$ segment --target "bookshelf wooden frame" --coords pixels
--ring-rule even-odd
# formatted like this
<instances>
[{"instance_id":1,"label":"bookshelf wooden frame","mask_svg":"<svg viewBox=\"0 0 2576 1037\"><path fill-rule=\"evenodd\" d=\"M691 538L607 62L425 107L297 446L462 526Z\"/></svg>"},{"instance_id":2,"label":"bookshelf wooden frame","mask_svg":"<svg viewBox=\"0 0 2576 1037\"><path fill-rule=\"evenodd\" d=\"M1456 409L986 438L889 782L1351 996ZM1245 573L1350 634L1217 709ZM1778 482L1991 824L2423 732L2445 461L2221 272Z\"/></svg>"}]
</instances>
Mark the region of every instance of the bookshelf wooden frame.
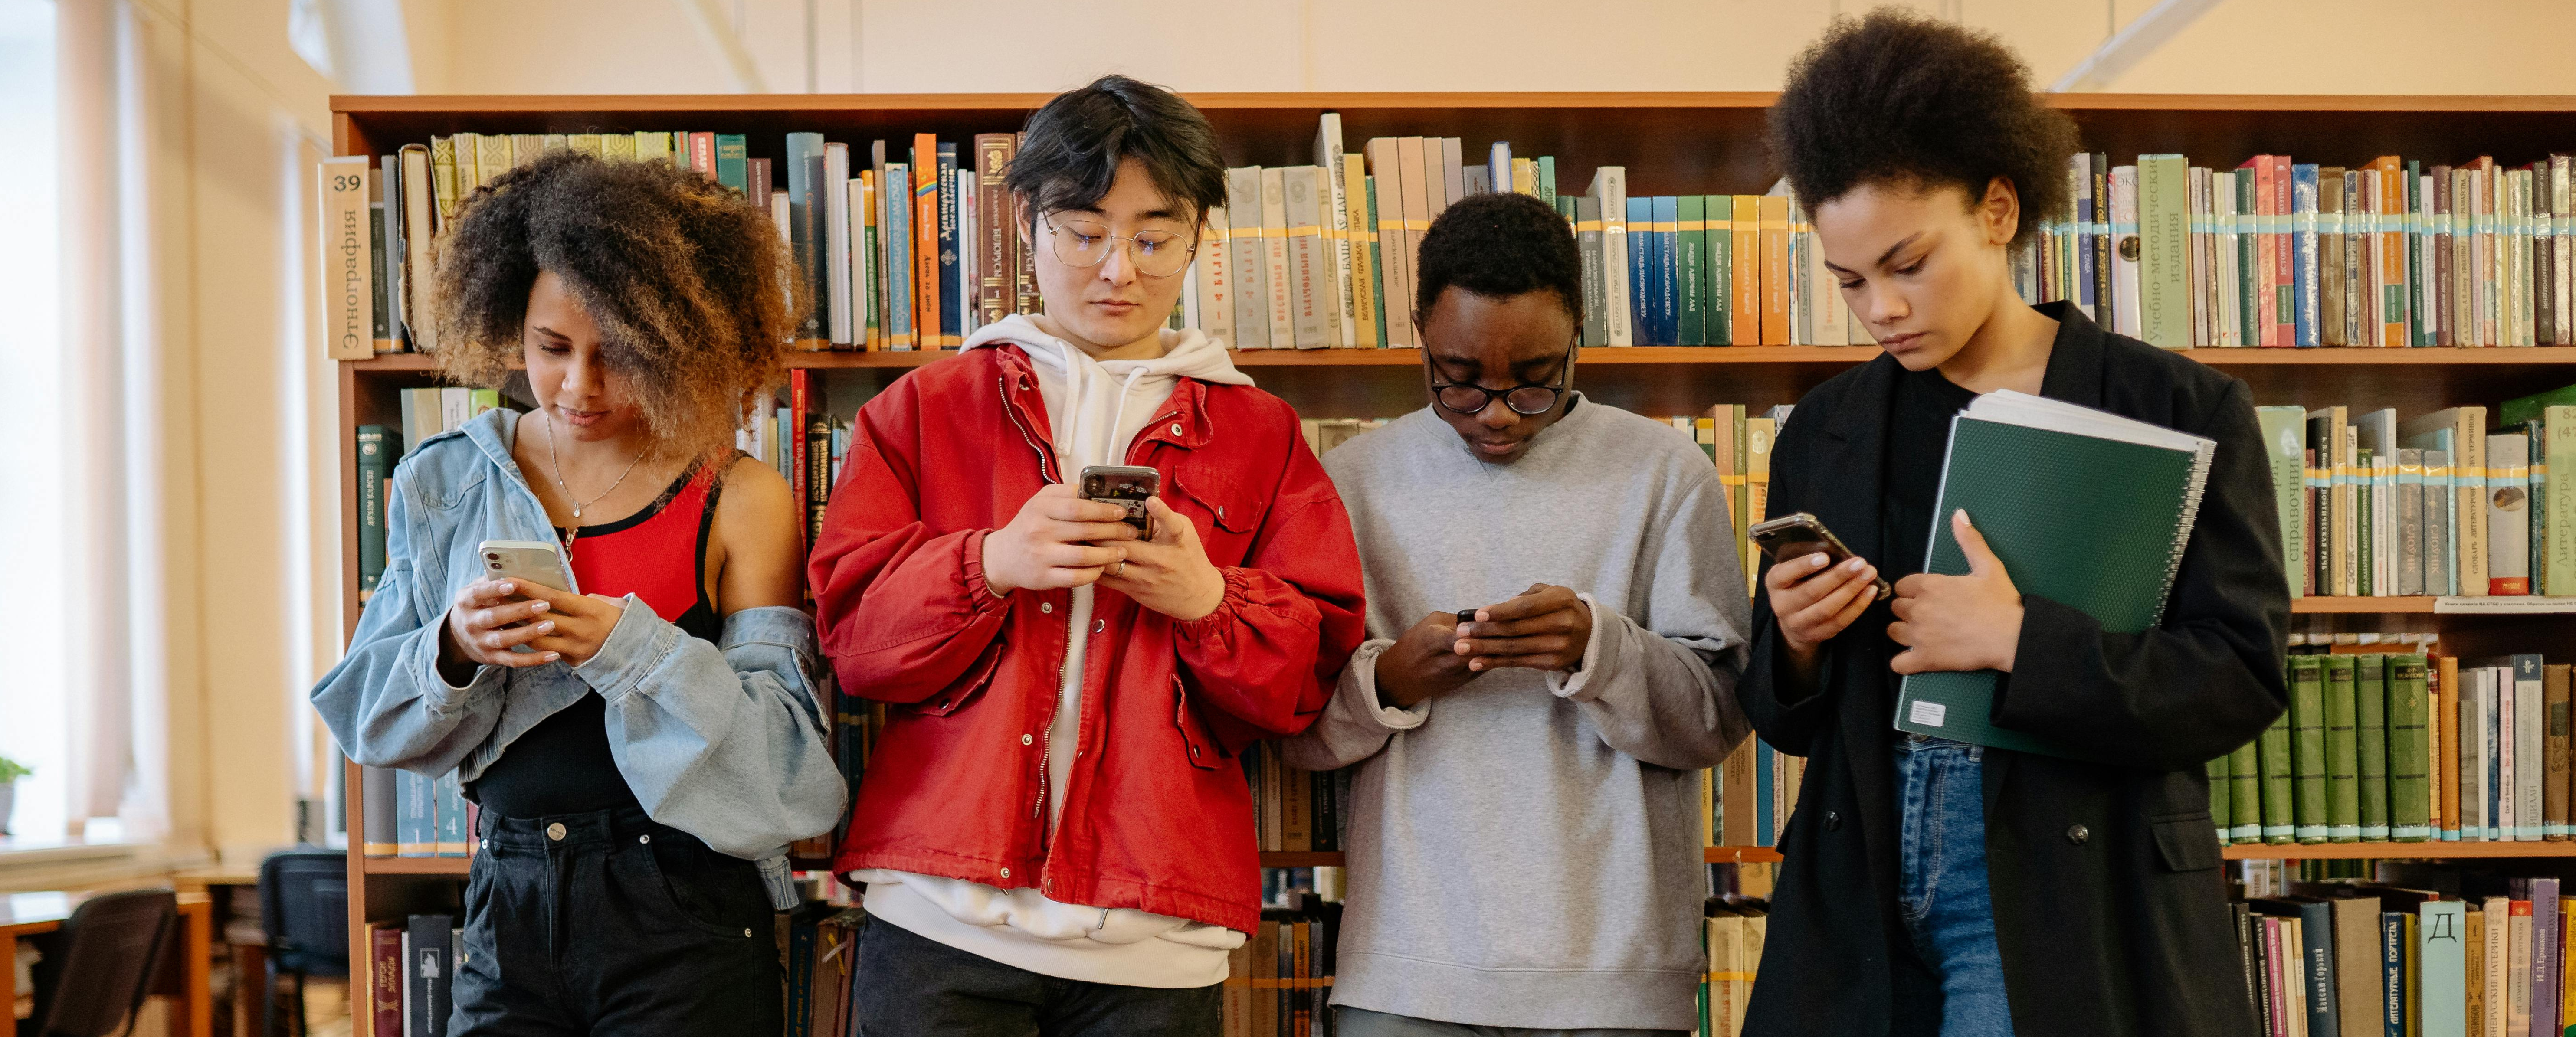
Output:
<instances>
[{"instance_id":1,"label":"bookshelf wooden frame","mask_svg":"<svg viewBox=\"0 0 2576 1037\"><path fill-rule=\"evenodd\" d=\"M1516 153L1557 157L1561 190L1578 190L1596 164L1625 164L1633 196L1690 191L1763 192L1775 178L1761 140L1770 93L1237 93L1189 95L1216 127L1229 165L1308 163L1318 114L1340 112L1347 141L1416 133L1513 142ZM2057 94L2047 100L2076 119L2088 147L2116 155L2177 151L2219 169L2259 152L2346 159L2393 153L2443 162L2485 155L2521 165L2576 142L2576 96L2412 96ZM746 134L752 157L781 157L784 132L813 130L845 142L932 132L946 140L1015 129L1046 97L1034 94L333 97L333 155L377 155L453 132L610 132L699 128ZM2418 413L2461 402L2490 403L2576 381L2576 348L2464 349L2192 349L2181 353L2247 380L2259 402L2352 403ZM1643 347L1584 350L1578 377L1589 395L1646 414L1700 413L1710 402L1786 403L1847 366L1876 355L1869 347ZM1236 362L1304 413L1332 417L1397 415L1422 405L1412 349L1237 352ZM395 389L433 383L426 357L399 355L339 363L342 564L347 628L356 622L355 426L390 423ZM346 773L352 950L363 954L367 918L398 915L423 882L461 879L465 860L365 857L357 848L363 828L361 783L354 765ZM2570 632L2566 616L2436 616L2432 598L2305 598L2294 607L2301 614L2424 614L2473 652ZM2576 857L2576 843L2229 845L2228 859ZM797 353L790 366L823 372L830 387L873 391L943 353ZM1769 847L1711 848L1709 861L1777 861ZM1264 854L1274 867L1336 863L1339 854Z\"/></svg>"}]
</instances>

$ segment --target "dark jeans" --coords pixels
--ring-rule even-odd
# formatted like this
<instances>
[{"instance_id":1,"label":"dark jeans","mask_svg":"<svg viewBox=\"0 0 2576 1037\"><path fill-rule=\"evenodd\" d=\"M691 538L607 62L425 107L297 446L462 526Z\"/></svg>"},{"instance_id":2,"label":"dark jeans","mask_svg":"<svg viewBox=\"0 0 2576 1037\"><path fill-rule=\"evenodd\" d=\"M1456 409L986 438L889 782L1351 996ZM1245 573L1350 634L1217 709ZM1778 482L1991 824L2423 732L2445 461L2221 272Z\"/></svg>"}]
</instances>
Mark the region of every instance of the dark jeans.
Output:
<instances>
[{"instance_id":1,"label":"dark jeans","mask_svg":"<svg viewBox=\"0 0 2576 1037\"><path fill-rule=\"evenodd\" d=\"M775 1035L783 1032L782 986L772 909L755 864L715 853L693 836L650 820L637 808L521 820L481 813L483 845L470 870L461 958L456 970L451 1036L534 1035Z\"/></svg>"},{"instance_id":2,"label":"dark jeans","mask_svg":"<svg viewBox=\"0 0 2576 1037\"><path fill-rule=\"evenodd\" d=\"M871 919L860 941L856 983L860 1037L1214 1037L1222 1032L1221 984L1179 989L1132 987L1053 978L996 962L923 937L881 920Z\"/></svg>"}]
</instances>

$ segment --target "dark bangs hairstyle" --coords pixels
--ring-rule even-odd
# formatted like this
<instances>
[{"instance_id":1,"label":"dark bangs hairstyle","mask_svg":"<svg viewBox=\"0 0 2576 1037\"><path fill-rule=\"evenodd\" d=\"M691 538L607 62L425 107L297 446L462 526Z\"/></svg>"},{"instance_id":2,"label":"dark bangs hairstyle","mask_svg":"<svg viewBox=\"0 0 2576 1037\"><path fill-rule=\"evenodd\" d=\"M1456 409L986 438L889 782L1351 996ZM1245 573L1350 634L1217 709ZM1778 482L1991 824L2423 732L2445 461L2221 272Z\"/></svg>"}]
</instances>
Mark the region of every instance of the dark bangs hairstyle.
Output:
<instances>
[{"instance_id":1,"label":"dark bangs hairstyle","mask_svg":"<svg viewBox=\"0 0 2576 1037\"><path fill-rule=\"evenodd\" d=\"M1471 195L1450 205L1431 225L1419 246L1416 315L1428 315L1443 291L1453 286L1485 297L1506 298L1536 291L1551 291L1579 329L1583 321L1582 267L1579 249L1564 217L1537 198L1514 192Z\"/></svg>"},{"instance_id":2,"label":"dark bangs hairstyle","mask_svg":"<svg viewBox=\"0 0 2576 1037\"><path fill-rule=\"evenodd\" d=\"M1841 18L1791 63L1785 88L1768 114L1769 146L1807 212L1867 184L1964 189L1973 208L1996 176L2010 180L2021 209L2014 244L2027 240L2042 219L2056 218L2068 206L2067 163L2080 141L2073 121L2032 94L2028 67L1995 36L1896 8L1880 8L1859 19Z\"/></svg>"},{"instance_id":3,"label":"dark bangs hairstyle","mask_svg":"<svg viewBox=\"0 0 2576 1037\"><path fill-rule=\"evenodd\" d=\"M771 219L736 193L698 173L658 161L610 160L556 149L472 192L437 242L434 313L439 373L457 383L498 388L523 353L523 329L530 290L540 270L553 271L601 329L603 362L624 378L654 446L701 454L730 448L745 411L747 394L777 380L795 313L784 283L789 260Z\"/></svg>"},{"instance_id":4,"label":"dark bangs hairstyle","mask_svg":"<svg viewBox=\"0 0 2576 1037\"><path fill-rule=\"evenodd\" d=\"M1024 138L1009 164L1005 184L1015 196L1029 201L1032 221L1041 213L1091 207L1109 192L1121 163L1130 157L1138 160L1166 199L1194 207L1187 215L1194 225L1212 208L1225 204L1224 164L1213 129L1199 110L1169 90L1120 75L1107 75L1086 86L1057 95L1027 120Z\"/></svg>"}]
</instances>

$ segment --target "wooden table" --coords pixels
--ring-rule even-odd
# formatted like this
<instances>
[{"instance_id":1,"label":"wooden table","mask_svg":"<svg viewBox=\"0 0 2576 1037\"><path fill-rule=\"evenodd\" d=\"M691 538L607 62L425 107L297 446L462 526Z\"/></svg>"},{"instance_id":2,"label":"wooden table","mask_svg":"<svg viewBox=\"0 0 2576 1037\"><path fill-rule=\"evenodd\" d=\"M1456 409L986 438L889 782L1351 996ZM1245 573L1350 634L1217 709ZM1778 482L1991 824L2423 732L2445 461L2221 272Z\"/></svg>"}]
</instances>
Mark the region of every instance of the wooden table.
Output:
<instances>
[{"instance_id":1,"label":"wooden table","mask_svg":"<svg viewBox=\"0 0 2576 1037\"><path fill-rule=\"evenodd\" d=\"M267 999L265 942L231 942L228 934L232 901L227 900L214 915L215 939L227 941L232 974L232 1033L245 1035L266 1033L267 1013L272 1008ZM259 868L217 867L183 870L172 876L174 885L182 894L196 892L211 893L218 888L249 887L255 890L259 879Z\"/></svg>"},{"instance_id":2,"label":"wooden table","mask_svg":"<svg viewBox=\"0 0 2576 1037\"><path fill-rule=\"evenodd\" d=\"M179 962L164 962L153 991L166 994L175 981L184 1010L171 1016L168 1031L171 1037L211 1037L212 1025L209 981L212 920L211 899L202 892L180 894L177 905L182 924ZM11 894L0 900L0 1037L16 1037L14 1010L17 994L15 964L18 939L57 931L84 897L57 892Z\"/></svg>"}]
</instances>

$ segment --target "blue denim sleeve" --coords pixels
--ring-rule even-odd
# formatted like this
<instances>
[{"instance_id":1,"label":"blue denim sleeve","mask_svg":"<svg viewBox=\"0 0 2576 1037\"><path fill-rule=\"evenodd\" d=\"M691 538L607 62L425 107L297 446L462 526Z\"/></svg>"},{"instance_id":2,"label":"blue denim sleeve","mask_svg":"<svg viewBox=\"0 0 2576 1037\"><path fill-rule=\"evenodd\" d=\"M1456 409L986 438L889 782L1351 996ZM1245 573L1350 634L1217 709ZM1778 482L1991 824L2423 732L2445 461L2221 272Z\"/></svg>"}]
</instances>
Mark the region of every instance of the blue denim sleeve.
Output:
<instances>
[{"instance_id":1,"label":"blue denim sleeve","mask_svg":"<svg viewBox=\"0 0 2576 1037\"><path fill-rule=\"evenodd\" d=\"M597 654L573 671L606 700L609 742L621 772L644 808L655 820L693 834L721 853L778 866L789 843L833 829L846 805L847 787L827 749L815 694L817 643L811 620L801 610L784 607L747 608L727 616L717 645L689 636L630 595L623 615Z\"/></svg>"},{"instance_id":2,"label":"blue denim sleeve","mask_svg":"<svg viewBox=\"0 0 2576 1037\"><path fill-rule=\"evenodd\" d=\"M507 676L504 668L484 665L463 688L449 684L438 670L439 631L447 606L442 587L415 562L415 548L438 552L444 545L419 543L408 502L409 467L397 472L393 491L387 495L387 567L362 612L346 654L310 691L311 701L348 756L360 764L441 775L457 768L488 736L500 717Z\"/></svg>"}]
</instances>

